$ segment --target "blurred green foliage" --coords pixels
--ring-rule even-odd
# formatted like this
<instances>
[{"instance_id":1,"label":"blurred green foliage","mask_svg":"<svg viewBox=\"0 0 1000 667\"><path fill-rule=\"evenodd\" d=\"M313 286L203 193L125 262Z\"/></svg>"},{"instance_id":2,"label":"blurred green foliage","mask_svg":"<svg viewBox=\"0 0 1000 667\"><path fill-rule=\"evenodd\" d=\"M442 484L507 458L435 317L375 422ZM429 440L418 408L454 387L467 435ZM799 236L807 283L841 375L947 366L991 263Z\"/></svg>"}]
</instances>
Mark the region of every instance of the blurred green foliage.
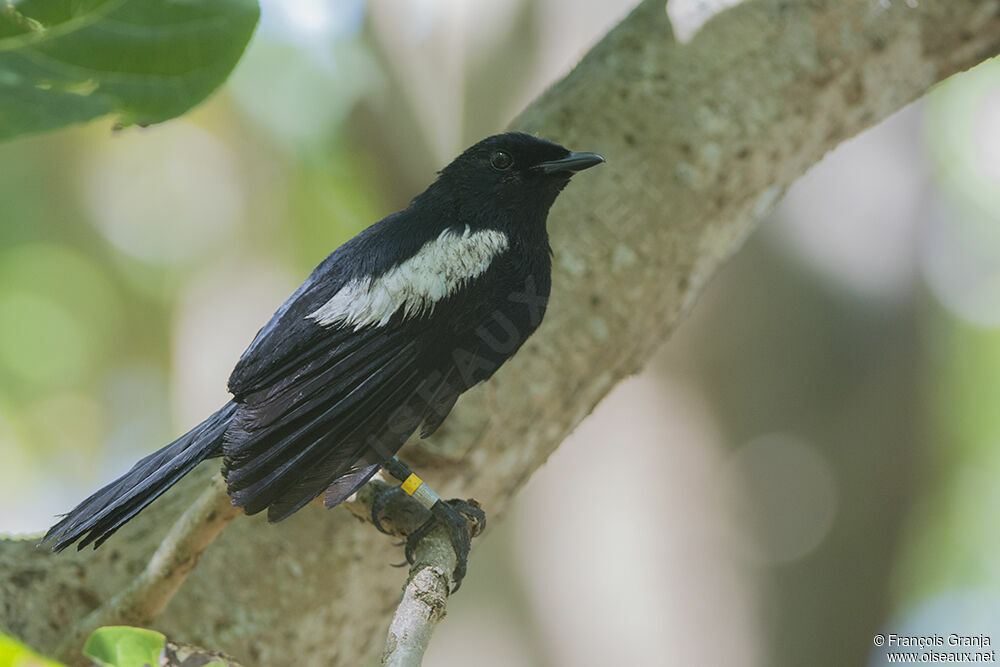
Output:
<instances>
[{"instance_id":1,"label":"blurred green foliage","mask_svg":"<svg viewBox=\"0 0 1000 667\"><path fill-rule=\"evenodd\" d=\"M224 81L245 49L260 15L256 0L217 0L208 3L159 0L89 0L81 1L24 0L0 5L0 139L49 130L115 113L121 126L156 123L177 116L203 100Z\"/></svg>"},{"instance_id":2,"label":"blurred green foliage","mask_svg":"<svg viewBox=\"0 0 1000 667\"><path fill-rule=\"evenodd\" d=\"M159 657L166 644L166 637L161 633L147 629L127 626L107 626L99 628L89 636L83 648L83 654L100 667L142 667L146 665L156 665L160 663Z\"/></svg>"},{"instance_id":3,"label":"blurred green foliage","mask_svg":"<svg viewBox=\"0 0 1000 667\"><path fill-rule=\"evenodd\" d=\"M48 659L40 655L24 644L0 631L0 667L64 667L59 663Z\"/></svg>"},{"instance_id":4,"label":"blurred green foliage","mask_svg":"<svg viewBox=\"0 0 1000 667\"><path fill-rule=\"evenodd\" d=\"M0 149L0 442L10 464L0 470L0 511L29 492L43 498L32 510L4 513L8 526L39 528L101 481L122 470L132 459L186 428L224 392L225 372L280 301L330 251L368 225L404 205L433 178L434 170L463 145L498 129L530 98L540 58L539 6L518 1L504 23L477 27L488 40L438 31L432 41L396 6L345 2L333 6L274 6L227 86L206 104L174 121L109 134L107 121L4 142ZM256 4L240 0L217 3L141 3L117 0L46 4L26 0L0 9L0 86L27 79L4 75L36 57L40 49L65 49L59 57L118 66L125 81L145 81L149 88L125 88L113 111L136 120L167 96L155 119L180 112L208 94L208 79L186 80L185 67L200 57L218 85L235 61L256 22ZM27 100L0 93L0 118L14 123L4 137L57 126L16 120L28 111ZM435 64L434 39L462 51L465 39L478 47L455 59L444 85ZM458 121L438 137L439 109L459 109ZM78 51L110 30L107 53ZM61 97L46 98L59 113L76 114ZM217 366L209 388L196 369ZM176 51L181 60L158 63ZM425 98L436 85L444 94ZM158 74L171 73L168 87ZM62 117L60 123L89 116Z\"/></svg>"},{"instance_id":5,"label":"blurred green foliage","mask_svg":"<svg viewBox=\"0 0 1000 667\"><path fill-rule=\"evenodd\" d=\"M907 538L892 585L900 608L914 607L954 591L981 590L1000 596L1000 570L996 566L1000 537L993 528L1000 497L1000 409L1000 265L1000 60L994 59L942 83L928 99L925 143L941 201L929 203L946 234L932 236L927 252L931 258L927 275L932 294L924 302L922 325L926 342L921 420L930 435L929 474L921 480L921 495L907 522ZM951 256L947 263L932 261L935 254ZM995 611L978 610L974 613L994 617L1000 623Z\"/></svg>"}]
</instances>

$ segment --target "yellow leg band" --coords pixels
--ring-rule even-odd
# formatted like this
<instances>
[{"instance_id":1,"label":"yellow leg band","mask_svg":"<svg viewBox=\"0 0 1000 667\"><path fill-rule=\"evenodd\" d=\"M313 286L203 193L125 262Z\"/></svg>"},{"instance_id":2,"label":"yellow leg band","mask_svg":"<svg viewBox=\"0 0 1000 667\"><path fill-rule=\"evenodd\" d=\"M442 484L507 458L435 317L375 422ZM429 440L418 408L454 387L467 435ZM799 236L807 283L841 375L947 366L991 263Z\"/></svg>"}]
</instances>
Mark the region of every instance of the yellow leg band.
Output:
<instances>
[{"instance_id":1,"label":"yellow leg band","mask_svg":"<svg viewBox=\"0 0 1000 667\"><path fill-rule=\"evenodd\" d=\"M412 496L417 489L424 483L416 474L411 473L407 479L402 483L401 488L408 494Z\"/></svg>"}]
</instances>

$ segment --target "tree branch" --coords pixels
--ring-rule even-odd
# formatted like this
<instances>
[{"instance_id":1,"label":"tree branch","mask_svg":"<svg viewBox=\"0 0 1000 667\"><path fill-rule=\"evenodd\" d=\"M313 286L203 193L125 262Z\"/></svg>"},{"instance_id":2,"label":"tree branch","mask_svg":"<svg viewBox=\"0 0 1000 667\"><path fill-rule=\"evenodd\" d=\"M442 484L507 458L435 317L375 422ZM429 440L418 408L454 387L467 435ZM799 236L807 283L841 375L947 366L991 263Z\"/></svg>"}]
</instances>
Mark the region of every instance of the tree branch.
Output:
<instances>
[{"instance_id":1,"label":"tree branch","mask_svg":"<svg viewBox=\"0 0 1000 667\"><path fill-rule=\"evenodd\" d=\"M242 509L233 507L226 491L226 486L220 474L215 476L202 494L173 525L143 571L126 588L75 624L64 637L54 652L55 657L69 664L90 664L81 655L80 650L89 635L99 627L110 625L147 625L157 618L197 564L205 550L231 521L242 513Z\"/></svg>"},{"instance_id":2,"label":"tree branch","mask_svg":"<svg viewBox=\"0 0 1000 667\"><path fill-rule=\"evenodd\" d=\"M692 306L702 286L797 177L838 143L887 117L945 78L1000 51L998 0L875 3L868 0L751 0L715 16L685 45L672 40L663 0L648 0L606 36L572 73L536 100L514 124L580 150L600 150L610 161L605 169L580 175L551 211L550 228L555 258L551 306L541 329L490 382L471 391L432 440L410 446L403 454L443 496L474 493L497 517L532 473L619 380L638 370ZM277 526L266 526L256 517L238 520L222 535L157 622L158 630L200 645L217 646L251 664L357 664L372 651L398 595L399 581L387 564L399 558L388 539L352 522L349 514L309 507ZM16 539L0 542L0 623L38 647L55 647L64 629L119 591L141 569L188 494L197 494L212 470L206 468L159 501L100 551L54 557Z\"/></svg>"},{"instance_id":3,"label":"tree branch","mask_svg":"<svg viewBox=\"0 0 1000 667\"><path fill-rule=\"evenodd\" d=\"M456 584L453 574L458 560L447 529L443 524L438 524L417 543L402 597L392 617L382 657L383 664L393 667L420 666L434 629L445 616L447 601ZM404 538L419 528L430 515L419 503L404 494L397 494L379 512L379 523L392 535ZM362 488L347 505L348 509L361 520L370 521L374 497L388 490L391 486L376 478ZM482 532L483 524L470 522L470 532L473 539Z\"/></svg>"},{"instance_id":4,"label":"tree branch","mask_svg":"<svg viewBox=\"0 0 1000 667\"><path fill-rule=\"evenodd\" d=\"M167 638L165 646L160 659L160 667L188 667L192 665L206 665L214 662L221 663L226 667L241 667L241 664L226 654L176 641Z\"/></svg>"},{"instance_id":5,"label":"tree branch","mask_svg":"<svg viewBox=\"0 0 1000 667\"><path fill-rule=\"evenodd\" d=\"M420 542L415 563L410 572L403 596L391 620L381 663L390 667L420 667L433 631L446 614L446 606L450 588L450 572L454 569L455 559L447 531L443 526L439 526Z\"/></svg>"}]
</instances>

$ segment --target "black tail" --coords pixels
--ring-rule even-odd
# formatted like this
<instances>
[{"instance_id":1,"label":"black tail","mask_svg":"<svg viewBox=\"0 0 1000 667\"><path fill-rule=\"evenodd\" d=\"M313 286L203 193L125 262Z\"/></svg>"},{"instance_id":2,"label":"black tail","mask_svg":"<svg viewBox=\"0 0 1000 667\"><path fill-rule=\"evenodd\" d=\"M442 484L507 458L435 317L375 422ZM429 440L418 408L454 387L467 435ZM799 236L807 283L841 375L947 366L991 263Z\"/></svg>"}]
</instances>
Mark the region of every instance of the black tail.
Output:
<instances>
[{"instance_id":1,"label":"black tail","mask_svg":"<svg viewBox=\"0 0 1000 667\"><path fill-rule=\"evenodd\" d=\"M236 403L232 401L183 436L166 446L140 460L123 476L99 490L83 501L47 532L41 543L51 543L54 551L60 551L80 539L78 550L93 542L95 547L99 546L118 529L178 481L204 459L222 455L222 437L237 408Z\"/></svg>"}]
</instances>

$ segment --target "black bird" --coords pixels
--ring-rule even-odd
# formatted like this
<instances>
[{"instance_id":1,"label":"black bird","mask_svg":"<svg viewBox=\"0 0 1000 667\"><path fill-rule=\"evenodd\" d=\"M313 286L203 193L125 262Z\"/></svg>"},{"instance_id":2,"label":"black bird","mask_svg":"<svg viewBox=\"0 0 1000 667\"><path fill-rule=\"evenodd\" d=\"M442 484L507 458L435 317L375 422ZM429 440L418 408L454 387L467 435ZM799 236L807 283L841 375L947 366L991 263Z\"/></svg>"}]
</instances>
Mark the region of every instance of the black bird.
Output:
<instances>
[{"instance_id":1,"label":"black bird","mask_svg":"<svg viewBox=\"0 0 1000 667\"><path fill-rule=\"evenodd\" d=\"M78 548L100 544L205 458L223 456L222 468L232 502L250 515L267 509L269 522L281 521L323 493L326 507L338 505L384 467L403 482L402 488L451 525L457 550L468 552L467 522L396 459L394 454L419 426L422 438L431 435L447 416L461 393L489 377L516 352L542 320L550 290L551 251L546 228L548 210L573 173L605 161L597 154L572 152L552 142L517 132L491 136L472 146L441 171L436 181L402 210L372 225L330 254L260 330L238 362L227 383L234 399L182 437L138 462L129 472L87 498L48 531L44 539L57 552L78 541Z\"/></svg>"}]
</instances>

